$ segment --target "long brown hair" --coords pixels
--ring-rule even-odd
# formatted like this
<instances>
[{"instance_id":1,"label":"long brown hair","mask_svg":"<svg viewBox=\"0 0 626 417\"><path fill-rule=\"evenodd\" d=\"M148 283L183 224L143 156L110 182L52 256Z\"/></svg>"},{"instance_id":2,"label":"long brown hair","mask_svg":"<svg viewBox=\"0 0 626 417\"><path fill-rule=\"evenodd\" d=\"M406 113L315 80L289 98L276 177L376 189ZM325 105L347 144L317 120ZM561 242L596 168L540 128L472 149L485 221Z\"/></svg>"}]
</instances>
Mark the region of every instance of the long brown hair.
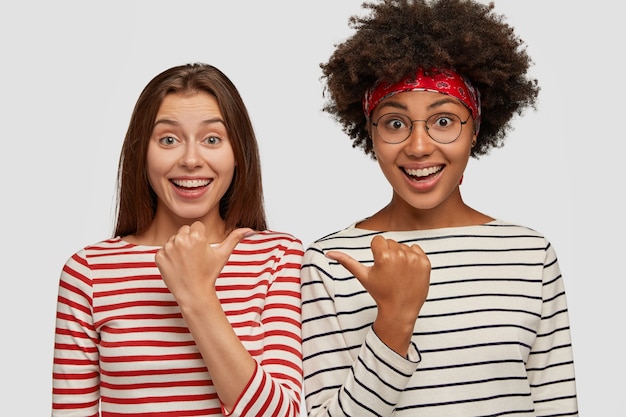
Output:
<instances>
[{"instance_id":1,"label":"long brown hair","mask_svg":"<svg viewBox=\"0 0 626 417\"><path fill-rule=\"evenodd\" d=\"M224 120L235 158L236 167L234 176L229 188L220 201L220 214L225 221L227 231L240 227L249 227L259 231L267 228L267 224L264 206L259 152L256 138L248 112L238 91L229 78L216 67L202 63L193 63L170 68L157 75L145 87L136 102L122 147L118 167L116 221L114 236L125 236L131 234L140 234L148 228L156 213L157 198L148 181L146 170L146 162L148 145L157 113L165 96L172 93L205 91L215 96Z\"/></svg>"}]
</instances>

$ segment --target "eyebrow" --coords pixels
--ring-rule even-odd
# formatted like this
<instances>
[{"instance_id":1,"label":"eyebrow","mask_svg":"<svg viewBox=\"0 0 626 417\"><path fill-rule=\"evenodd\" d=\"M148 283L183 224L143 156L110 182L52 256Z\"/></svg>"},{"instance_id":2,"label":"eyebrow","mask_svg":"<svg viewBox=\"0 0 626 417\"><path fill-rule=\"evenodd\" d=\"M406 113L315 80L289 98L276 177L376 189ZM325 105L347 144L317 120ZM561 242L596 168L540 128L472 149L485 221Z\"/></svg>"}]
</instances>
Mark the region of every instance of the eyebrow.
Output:
<instances>
[{"instance_id":1,"label":"eyebrow","mask_svg":"<svg viewBox=\"0 0 626 417\"><path fill-rule=\"evenodd\" d=\"M162 124L174 126L178 126L181 124L175 120L164 118L161 119L159 119L155 120L154 127L155 127L160 124ZM201 122L203 124L207 125L216 123L220 123L225 126L225 125L224 121L220 118L209 118L211 119L206 119Z\"/></svg>"}]
</instances>

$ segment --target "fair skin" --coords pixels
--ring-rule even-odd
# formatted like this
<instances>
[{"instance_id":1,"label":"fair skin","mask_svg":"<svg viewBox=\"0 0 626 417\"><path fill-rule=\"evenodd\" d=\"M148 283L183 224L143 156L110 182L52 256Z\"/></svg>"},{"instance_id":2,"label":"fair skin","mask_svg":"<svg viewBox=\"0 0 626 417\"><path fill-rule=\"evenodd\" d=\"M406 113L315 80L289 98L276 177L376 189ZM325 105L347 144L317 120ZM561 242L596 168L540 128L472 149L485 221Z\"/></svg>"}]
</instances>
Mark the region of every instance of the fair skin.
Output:
<instances>
[{"instance_id":1,"label":"fair skin","mask_svg":"<svg viewBox=\"0 0 626 417\"><path fill-rule=\"evenodd\" d=\"M493 219L466 205L462 200L459 185L468 162L472 146L476 139L471 117L463 127L460 136L452 143L440 144L430 137L424 127L424 122L416 122L408 139L400 144L389 144L380 139L375 128L370 126L374 149L380 168L394 190L390 203L371 217L359 223L357 227L369 230L401 231L464 226L485 223ZM427 256L418 245L407 246L378 235L372 239L371 246L374 262L373 266L367 267L342 252L329 250L327 257L338 261L356 277L377 303L378 311L373 328L379 338L388 346L402 356L406 356L416 321L428 293L430 274L430 263ZM394 94L382 101L372 112L372 121L386 113L399 113L408 116L410 120L424 120L434 113L447 112L456 114L464 121L470 113L468 109L459 101L449 96L433 92L417 91Z\"/></svg>"},{"instance_id":2,"label":"fair skin","mask_svg":"<svg viewBox=\"0 0 626 417\"><path fill-rule=\"evenodd\" d=\"M157 208L155 217L145 233L124 237L131 243L162 246L155 259L164 281L176 299L186 323L201 353L219 397L226 409L232 409L255 369L256 364L236 335L226 317L216 293L215 282L235 246L246 236L254 232L250 229L242 228L228 233L219 212L219 202L227 190L233 178L235 167L234 153L215 97L204 91L190 94L175 93L165 96L157 114L147 153L147 174L151 186L157 196Z\"/></svg>"},{"instance_id":3,"label":"fair skin","mask_svg":"<svg viewBox=\"0 0 626 417\"><path fill-rule=\"evenodd\" d=\"M191 95L179 94L169 94L164 98L156 117L147 152L147 171L149 183L157 196L157 208L155 216L147 231L141 235L141 239L155 245L162 246L183 225L198 221L206 225L209 237L214 242L221 242L225 237L225 224L219 213L219 202L231 183L235 168L235 161L233 152L221 114L215 98L207 93L202 92Z\"/></svg>"}]
</instances>

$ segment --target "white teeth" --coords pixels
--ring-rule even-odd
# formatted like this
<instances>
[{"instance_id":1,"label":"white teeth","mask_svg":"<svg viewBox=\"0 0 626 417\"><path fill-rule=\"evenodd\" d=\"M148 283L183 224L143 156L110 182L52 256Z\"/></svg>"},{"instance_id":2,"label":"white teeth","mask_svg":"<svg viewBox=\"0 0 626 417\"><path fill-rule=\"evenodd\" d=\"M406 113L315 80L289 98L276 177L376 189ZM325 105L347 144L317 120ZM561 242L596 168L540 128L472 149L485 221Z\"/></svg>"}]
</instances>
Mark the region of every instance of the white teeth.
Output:
<instances>
[{"instance_id":1,"label":"white teeth","mask_svg":"<svg viewBox=\"0 0 626 417\"><path fill-rule=\"evenodd\" d=\"M440 166L435 166L431 167L422 169L405 169L405 171L408 175L416 177L424 177L435 173L440 171L443 168Z\"/></svg>"},{"instance_id":2,"label":"white teeth","mask_svg":"<svg viewBox=\"0 0 626 417\"><path fill-rule=\"evenodd\" d=\"M173 183L178 186L188 188L192 188L205 186L209 184L211 180L205 179L195 179L191 180L173 180Z\"/></svg>"}]
</instances>

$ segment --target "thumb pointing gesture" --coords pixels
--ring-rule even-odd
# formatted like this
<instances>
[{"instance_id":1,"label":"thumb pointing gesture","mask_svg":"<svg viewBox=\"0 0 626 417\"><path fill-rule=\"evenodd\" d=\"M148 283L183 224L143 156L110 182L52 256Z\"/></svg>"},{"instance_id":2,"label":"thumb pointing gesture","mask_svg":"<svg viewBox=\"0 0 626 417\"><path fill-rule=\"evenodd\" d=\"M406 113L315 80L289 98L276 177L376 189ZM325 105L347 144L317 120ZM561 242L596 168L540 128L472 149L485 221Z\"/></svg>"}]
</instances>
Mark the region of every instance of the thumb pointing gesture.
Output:
<instances>
[{"instance_id":1,"label":"thumb pointing gesture","mask_svg":"<svg viewBox=\"0 0 626 417\"><path fill-rule=\"evenodd\" d=\"M364 282L367 278L368 273L371 268L365 266L346 253L338 251L328 251L325 255L329 258L337 261L347 269L351 273L365 286Z\"/></svg>"},{"instance_id":2,"label":"thumb pointing gesture","mask_svg":"<svg viewBox=\"0 0 626 417\"><path fill-rule=\"evenodd\" d=\"M195 222L191 225L181 227L157 253L155 259L164 281L179 302L195 298L201 294L206 295L215 291L215 283L221 271L226 264L234 248L245 237L255 232L249 228L234 229L221 243L210 244L207 239L206 226L200 222Z\"/></svg>"},{"instance_id":3,"label":"thumb pointing gesture","mask_svg":"<svg viewBox=\"0 0 626 417\"><path fill-rule=\"evenodd\" d=\"M215 250L218 253L225 255L223 267L225 264L228 258L236 246L242 239L255 233L252 229L248 228L240 228L232 230L229 234L222 242L209 244L209 246Z\"/></svg>"},{"instance_id":4,"label":"thumb pointing gesture","mask_svg":"<svg viewBox=\"0 0 626 417\"><path fill-rule=\"evenodd\" d=\"M396 351L405 350L411 333L420 310L427 297L429 287L431 266L428 257L418 245L405 245L378 235L371 240L371 247L374 263L370 267L363 265L349 255L338 251L329 251L326 256L339 262L358 279L374 300L378 308L377 317L374 327L378 335L390 346L399 346ZM402 333L406 336L399 343L381 336L384 333L396 336Z\"/></svg>"},{"instance_id":5,"label":"thumb pointing gesture","mask_svg":"<svg viewBox=\"0 0 626 417\"><path fill-rule=\"evenodd\" d=\"M371 247L374 263L371 267L365 266L347 254L337 251L329 251L326 256L337 261L341 264L357 278L378 304L379 308L389 305L398 305L405 309L407 303L417 306L417 312L425 300L428 291L430 272L430 260L418 245L409 246L378 235L371 240Z\"/></svg>"}]
</instances>

